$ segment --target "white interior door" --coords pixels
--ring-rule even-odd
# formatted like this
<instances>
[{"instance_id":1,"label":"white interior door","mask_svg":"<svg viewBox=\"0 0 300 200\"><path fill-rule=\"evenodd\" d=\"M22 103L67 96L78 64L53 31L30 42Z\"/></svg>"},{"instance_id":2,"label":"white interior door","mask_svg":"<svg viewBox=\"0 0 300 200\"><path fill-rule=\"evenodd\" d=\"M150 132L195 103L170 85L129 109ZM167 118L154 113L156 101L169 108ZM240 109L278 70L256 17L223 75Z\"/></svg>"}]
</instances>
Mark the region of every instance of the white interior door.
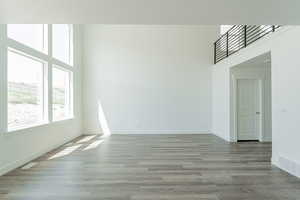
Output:
<instances>
[{"instance_id":1,"label":"white interior door","mask_svg":"<svg viewBox=\"0 0 300 200\"><path fill-rule=\"evenodd\" d=\"M259 140L260 132L261 111L260 90L260 81L255 79L238 79L237 82L237 132L238 140Z\"/></svg>"}]
</instances>

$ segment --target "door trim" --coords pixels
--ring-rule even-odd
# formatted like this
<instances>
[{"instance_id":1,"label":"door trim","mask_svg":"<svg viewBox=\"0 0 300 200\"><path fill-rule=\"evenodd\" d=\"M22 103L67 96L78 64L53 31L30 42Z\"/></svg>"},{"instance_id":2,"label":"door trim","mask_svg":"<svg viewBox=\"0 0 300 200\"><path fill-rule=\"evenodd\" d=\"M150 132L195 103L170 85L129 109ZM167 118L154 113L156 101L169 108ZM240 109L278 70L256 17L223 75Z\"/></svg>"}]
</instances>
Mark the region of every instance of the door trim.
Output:
<instances>
[{"instance_id":1,"label":"door trim","mask_svg":"<svg viewBox=\"0 0 300 200\"><path fill-rule=\"evenodd\" d=\"M231 141L234 142L238 142L238 124L237 117L238 113L237 94L237 86L238 80L249 79L259 80L259 87L260 95L259 100L260 106L260 110L259 127L259 134L258 132L259 137L258 138L261 143L263 140L264 121L265 116L264 111L264 100L265 102L264 95L264 82L265 82L264 78L257 76L248 75L244 76L236 76L232 73L232 101L231 110L233 118L232 124L233 128L232 127Z\"/></svg>"}]
</instances>

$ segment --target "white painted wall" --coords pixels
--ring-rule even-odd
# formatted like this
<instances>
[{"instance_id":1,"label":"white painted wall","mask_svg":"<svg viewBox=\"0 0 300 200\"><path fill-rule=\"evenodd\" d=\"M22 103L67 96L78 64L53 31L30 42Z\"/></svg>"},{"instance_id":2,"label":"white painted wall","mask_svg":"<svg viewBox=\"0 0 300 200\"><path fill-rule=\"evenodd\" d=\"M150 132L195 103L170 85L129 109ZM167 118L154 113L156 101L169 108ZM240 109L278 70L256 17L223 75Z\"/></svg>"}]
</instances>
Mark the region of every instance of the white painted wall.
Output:
<instances>
[{"instance_id":1,"label":"white painted wall","mask_svg":"<svg viewBox=\"0 0 300 200\"><path fill-rule=\"evenodd\" d=\"M250 46L233 55L229 58L224 60L213 67L213 105L212 114L213 132L226 140L230 140L230 94L229 90L230 86L230 68L236 65L259 55L270 51L272 59L272 138L273 142L272 157L272 163L286 170L295 175L300 177L300 153L299 144L300 138L299 129L300 119L299 115L300 111L300 80L299 76L300 72L300 61L299 57L300 47L300 26L293 27L285 27L270 35L254 43Z\"/></svg>"},{"instance_id":2,"label":"white painted wall","mask_svg":"<svg viewBox=\"0 0 300 200\"><path fill-rule=\"evenodd\" d=\"M133 25L85 25L84 30L84 82L83 86L84 104L84 127L85 133L102 132L99 120L104 118L99 115L99 110L103 110L109 129L113 133L208 133L211 129L211 68L213 57L212 41L216 38L219 30L217 26L183 26Z\"/></svg>"},{"instance_id":3,"label":"white painted wall","mask_svg":"<svg viewBox=\"0 0 300 200\"><path fill-rule=\"evenodd\" d=\"M0 175L1 175L28 162L61 145L82 134L81 129L82 129L81 108L82 101L81 100L81 45L81 32L78 26L76 29L75 52L74 91L74 112L75 118L68 120L56 122L49 124L7 133L0 132Z\"/></svg>"}]
</instances>

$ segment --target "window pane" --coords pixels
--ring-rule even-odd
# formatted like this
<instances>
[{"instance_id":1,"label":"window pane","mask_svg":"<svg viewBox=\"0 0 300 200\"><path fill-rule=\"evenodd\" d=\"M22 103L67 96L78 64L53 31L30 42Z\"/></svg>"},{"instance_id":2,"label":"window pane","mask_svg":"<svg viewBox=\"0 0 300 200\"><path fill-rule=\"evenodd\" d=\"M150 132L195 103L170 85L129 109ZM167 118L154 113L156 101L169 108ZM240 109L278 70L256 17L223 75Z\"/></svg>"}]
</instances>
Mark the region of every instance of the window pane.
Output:
<instances>
[{"instance_id":1,"label":"window pane","mask_svg":"<svg viewBox=\"0 0 300 200\"><path fill-rule=\"evenodd\" d=\"M47 35L47 29L45 25L41 24L8 24L7 27L7 31L8 37L17 41L33 48L40 51L46 51L47 49L46 45Z\"/></svg>"},{"instance_id":2,"label":"window pane","mask_svg":"<svg viewBox=\"0 0 300 200\"><path fill-rule=\"evenodd\" d=\"M31 126L35 124L39 123L43 121L44 100L43 95L43 69L44 65L43 63L30 58L11 51L9 49L8 54L8 130L13 129L18 127Z\"/></svg>"},{"instance_id":3,"label":"window pane","mask_svg":"<svg viewBox=\"0 0 300 200\"><path fill-rule=\"evenodd\" d=\"M55 121L67 118L71 116L71 109L70 80L70 76L71 72L64 71L54 67L52 72L53 82L53 120Z\"/></svg>"},{"instance_id":4,"label":"window pane","mask_svg":"<svg viewBox=\"0 0 300 200\"><path fill-rule=\"evenodd\" d=\"M57 58L57 59L69 64L72 64L71 60L72 58L72 47L71 38L72 26L68 24L54 24L52 28L53 44L53 57Z\"/></svg>"}]
</instances>

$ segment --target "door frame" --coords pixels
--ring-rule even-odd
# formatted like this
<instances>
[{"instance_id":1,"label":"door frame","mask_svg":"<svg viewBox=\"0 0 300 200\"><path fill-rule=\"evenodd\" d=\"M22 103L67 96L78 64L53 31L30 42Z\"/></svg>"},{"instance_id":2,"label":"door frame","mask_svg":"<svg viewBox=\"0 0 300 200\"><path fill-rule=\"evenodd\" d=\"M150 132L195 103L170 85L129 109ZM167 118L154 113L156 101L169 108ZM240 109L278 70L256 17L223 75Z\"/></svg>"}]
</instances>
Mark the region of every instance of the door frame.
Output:
<instances>
[{"instance_id":1,"label":"door frame","mask_svg":"<svg viewBox=\"0 0 300 200\"><path fill-rule=\"evenodd\" d=\"M264 96L265 91L264 90L265 81L265 77L257 75L252 74L242 75L236 75L232 74L232 99L231 103L232 121L232 128L231 141L233 142L237 142L238 140L238 118L237 120L238 112L238 108L237 97L238 93L237 92L237 88L238 80L248 79L257 80L258 80L259 84L259 99L260 108L259 129L259 134L258 132L259 137L258 138L261 143L264 140L263 135L265 117L264 108L265 97Z\"/></svg>"}]
</instances>

